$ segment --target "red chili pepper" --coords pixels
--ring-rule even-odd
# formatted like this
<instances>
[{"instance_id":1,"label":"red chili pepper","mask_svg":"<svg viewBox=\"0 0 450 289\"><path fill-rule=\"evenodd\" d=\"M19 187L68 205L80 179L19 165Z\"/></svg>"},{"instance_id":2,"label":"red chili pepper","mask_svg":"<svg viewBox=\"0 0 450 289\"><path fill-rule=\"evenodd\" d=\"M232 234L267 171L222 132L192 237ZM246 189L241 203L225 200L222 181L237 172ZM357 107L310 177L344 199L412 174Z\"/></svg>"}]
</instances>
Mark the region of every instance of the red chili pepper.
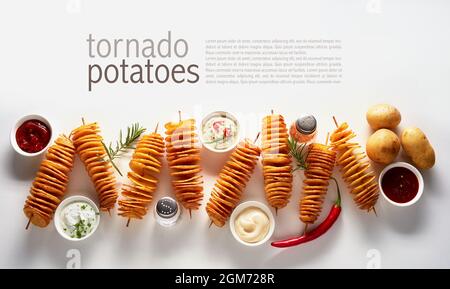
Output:
<instances>
[{"instance_id":1,"label":"red chili pepper","mask_svg":"<svg viewBox=\"0 0 450 289\"><path fill-rule=\"evenodd\" d=\"M341 201L340 190L337 181L333 178L331 178L335 181L337 188L337 192L338 196L336 201L334 205L330 211L326 219L318 226L310 232L306 232L302 236L294 237L289 239L272 242L271 245L275 247L282 248L294 246L302 244L313 240L321 236L329 230L333 225L338 218L341 212Z\"/></svg>"}]
</instances>

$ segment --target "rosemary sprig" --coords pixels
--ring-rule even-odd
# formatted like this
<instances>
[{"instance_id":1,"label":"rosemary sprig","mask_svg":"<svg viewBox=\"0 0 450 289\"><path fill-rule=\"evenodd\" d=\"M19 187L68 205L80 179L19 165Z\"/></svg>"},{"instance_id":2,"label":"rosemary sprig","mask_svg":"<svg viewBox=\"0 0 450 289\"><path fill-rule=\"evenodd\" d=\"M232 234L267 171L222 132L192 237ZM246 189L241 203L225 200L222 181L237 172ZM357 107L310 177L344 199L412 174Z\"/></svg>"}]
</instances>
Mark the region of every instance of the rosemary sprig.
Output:
<instances>
[{"instance_id":1,"label":"rosemary sprig","mask_svg":"<svg viewBox=\"0 0 450 289\"><path fill-rule=\"evenodd\" d=\"M120 154L124 152L129 149L132 149L134 143L146 130L145 128L141 127L139 123L135 123L128 127L127 128L127 133L124 139L123 136L122 130L120 130L119 135L119 140L116 141L114 147L112 142L107 146L103 141L102 143L107 153L108 158L110 162L117 172L122 176L122 174L114 162L114 160L120 156Z\"/></svg>"},{"instance_id":2,"label":"rosemary sprig","mask_svg":"<svg viewBox=\"0 0 450 289\"><path fill-rule=\"evenodd\" d=\"M294 172L298 170L306 170L308 166L306 160L308 156L308 153L306 149L306 143L304 143L298 144L297 140L291 137L290 137L288 141L289 151L290 149L290 155L294 158L296 167L291 171Z\"/></svg>"}]
</instances>

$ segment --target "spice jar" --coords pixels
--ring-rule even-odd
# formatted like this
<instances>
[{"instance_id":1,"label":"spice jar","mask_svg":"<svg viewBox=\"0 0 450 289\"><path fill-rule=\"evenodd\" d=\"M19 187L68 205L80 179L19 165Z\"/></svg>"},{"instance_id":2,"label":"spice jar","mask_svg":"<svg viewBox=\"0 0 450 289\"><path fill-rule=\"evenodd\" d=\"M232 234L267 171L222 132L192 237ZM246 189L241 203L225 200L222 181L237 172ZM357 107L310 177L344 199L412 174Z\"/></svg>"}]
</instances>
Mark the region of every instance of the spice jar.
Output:
<instances>
[{"instance_id":1,"label":"spice jar","mask_svg":"<svg viewBox=\"0 0 450 289\"><path fill-rule=\"evenodd\" d=\"M164 197L159 200L156 204L155 209L155 216L158 223L162 226L166 227L170 227L176 224L176 223L179 219L180 215L180 208L177 202L173 199L169 197Z\"/></svg>"},{"instance_id":2,"label":"spice jar","mask_svg":"<svg viewBox=\"0 0 450 289\"><path fill-rule=\"evenodd\" d=\"M316 135L317 122L314 116L312 115L302 115L291 125L290 130L290 135L299 142L302 143L306 143L312 141Z\"/></svg>"}]
</instances>

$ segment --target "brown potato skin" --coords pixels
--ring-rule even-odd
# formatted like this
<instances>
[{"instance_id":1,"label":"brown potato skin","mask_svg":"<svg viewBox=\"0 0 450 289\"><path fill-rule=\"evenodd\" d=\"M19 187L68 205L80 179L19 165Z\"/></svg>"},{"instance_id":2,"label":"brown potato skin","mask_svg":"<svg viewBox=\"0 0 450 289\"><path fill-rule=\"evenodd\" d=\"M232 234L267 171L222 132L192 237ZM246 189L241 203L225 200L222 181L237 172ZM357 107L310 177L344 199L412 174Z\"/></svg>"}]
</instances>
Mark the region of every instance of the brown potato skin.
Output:
<instances>
[{"instance_id":1,"label":"brown potato skin","mask_svg":"<svg viewBox=\"0 0 450 289\"><path fill-rule=\"evenodd\" d=\"M366 151L369 158L373 161L382 164L389 164L393 162L396 158L400 150L400 140L396 134L390 130L386 129L379 129L373 134L369 138L366 145Z\"/></svg>"},{"instance_id":2,"label":"brown potato skin","mask_svg":"<svg viewBox=\"0 0 450 289\"><path fill-rule=\"evenodd\" d=\"M401 137L401 143L404 151L411 159L413 163L417 168L422 169L429 169L433 167L435 163L436 159L435 152L432 146L427 137L423 132L423 131L416 127L410 127L403 130Z\"/></svg>"},{"instance_id":3,"label":"brown potato skin","mask_svg":"<svg viewBox=\"0 0 450 289\"><path fill-rule=\"evenodd\" d=\"M401 115L398 109L391 105L387 104L378 104L369 108L366 114L367 123L368 122L372 129L377 130L382 128L393 129L397 127L401 121Z\"/></svg>"}]
</instances>

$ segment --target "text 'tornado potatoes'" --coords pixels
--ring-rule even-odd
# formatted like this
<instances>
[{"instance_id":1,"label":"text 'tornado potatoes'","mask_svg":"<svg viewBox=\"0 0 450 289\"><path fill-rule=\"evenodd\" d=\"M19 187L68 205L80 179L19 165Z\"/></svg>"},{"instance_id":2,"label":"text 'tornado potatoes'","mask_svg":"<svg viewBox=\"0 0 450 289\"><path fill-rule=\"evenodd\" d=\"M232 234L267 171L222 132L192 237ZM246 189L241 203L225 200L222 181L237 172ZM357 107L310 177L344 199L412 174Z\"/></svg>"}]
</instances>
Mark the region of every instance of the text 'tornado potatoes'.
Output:
<instances>
[{"instance_id":1,"label":"text 'tornado potatoes'","mask_svg":"<svg viewBox=\"0 0 450 289\"><path fill-rule=\"evenodd\" d=\"M405 152L411 159L415 166L421 169L428 169L434 166L435 162L435 152L431 144L426 136L419 128L414 127L410 127L405 129L402 133L401 138L401 143L403 148Z\"/></svg>"},{"instance_id":2,"label":"text 'tornado potatoes'","mask_svg":"<svg viewBox=\"0 0 450 289\"><path fill-rule=\"evenodd\" d=\"M380 129L370 136L367 142L366 147L366 151L368 156L372 161L383 164L389 164L393 162L396 158L399 152L400 148L400 141L397 135L393 132L387 129Z\"/></svg>"},{"instance_id":3,"label":"text 'tornado potatoes'","mask_svg":"<svg viewBox=\"0 0 450 289\"><path fill-rule=\"evenodd\" d=\"M401 120L401 115L398 109L391 105L387 104L378 104L370 107L366 114L367 120L372 129L377 130L382 128L393 129L398 126Z\"/></svg>"}]
</instances>

